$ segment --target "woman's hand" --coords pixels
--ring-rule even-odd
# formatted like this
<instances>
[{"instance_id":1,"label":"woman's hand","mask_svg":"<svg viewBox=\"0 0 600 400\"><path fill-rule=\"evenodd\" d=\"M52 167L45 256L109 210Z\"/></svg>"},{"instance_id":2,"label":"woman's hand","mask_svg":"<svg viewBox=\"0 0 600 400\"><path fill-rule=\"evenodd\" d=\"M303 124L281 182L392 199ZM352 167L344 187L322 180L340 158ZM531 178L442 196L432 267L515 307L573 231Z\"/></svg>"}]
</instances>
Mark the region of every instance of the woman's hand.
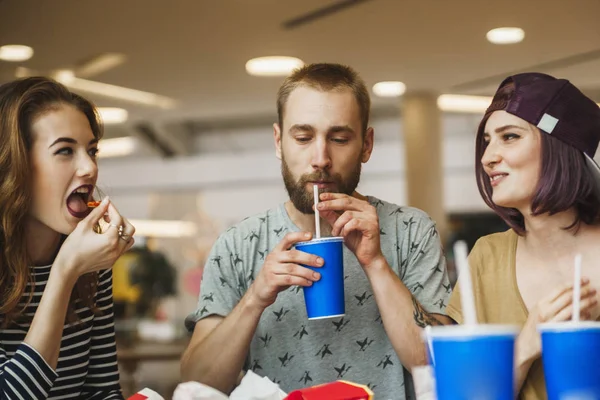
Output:
<instances>
[{"instance_id":1,"label":"woman's hand","mask_svg":"<svg viewBox=\"0 0 600 400\"><path fill-rule=\"evenodd\" d=\"M75 229L64 242L57 256L55 264L60 266L66 274L76 280L81 275L110 268L118 258L134 244L133 236L135 229L128 220L121 216L117 210L107 197L85 218L79 222ZM101 233L94 232L94 228L103 219L110 225Z\"/></svg>"}]
</instances>

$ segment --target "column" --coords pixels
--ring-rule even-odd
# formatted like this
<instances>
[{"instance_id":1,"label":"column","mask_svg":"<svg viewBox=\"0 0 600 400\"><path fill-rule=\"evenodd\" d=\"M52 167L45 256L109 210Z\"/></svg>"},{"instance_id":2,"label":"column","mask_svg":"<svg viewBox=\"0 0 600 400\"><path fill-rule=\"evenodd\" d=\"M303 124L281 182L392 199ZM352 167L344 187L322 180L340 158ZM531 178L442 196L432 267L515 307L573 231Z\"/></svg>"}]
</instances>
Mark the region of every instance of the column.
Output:
<instances>
[{"instance_id":1,"label":"column","mask_svg":"<svg viewBox=\"0 0 600 400\"><path fill-rule=\"evenodd\" d=\"M444 186L441 121L441 112L437 105L437 94L424 92L422 93L408 93L403 96L401 107L401 116L404 135L406 168L407 192L408 205L424 210L435 221L443 243L447 236L447 218L444 206Z\"/></svg>"}]
</instances>

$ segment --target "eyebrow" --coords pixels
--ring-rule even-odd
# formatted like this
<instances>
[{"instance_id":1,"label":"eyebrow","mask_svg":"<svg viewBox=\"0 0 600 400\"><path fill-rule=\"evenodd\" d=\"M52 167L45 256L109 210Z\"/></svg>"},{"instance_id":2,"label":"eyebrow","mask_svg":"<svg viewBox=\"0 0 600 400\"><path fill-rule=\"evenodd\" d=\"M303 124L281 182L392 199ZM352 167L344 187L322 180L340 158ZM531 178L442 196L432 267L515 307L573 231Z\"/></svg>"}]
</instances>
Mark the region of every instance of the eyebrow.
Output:
<instances>
[{"instance_id":1,"label":"eyebrow","mask_svg":"<svg viewBox=\"0 0 600 400\"><path fill-rule=\"evenodd\" d=\"M307 124L296 124L292 126L291 126L289 130L289 133L302 132L314 132L314 128L311 125Z\"/></svg>"},{"instance_id":2,"label":"eyebrow","mask_svg":"<svg viewBox=\"0 0 600 400\"><path fill-rule=\"evenodd\" d=\"M353 134L355 133L354 129L347 125L336 125L329 127L327 134L344 132L348 133ZM290 133L301 132L315 132L314 127L308 124L294 124L289 130Z\"/></svg>"},{"instance_id":3,"label":"eyebrow","mask_svg":"<svg viewBox=\"0 0 600 400\"><path fill-rule=\"evenodd\" d=\"M333 126L329 128L328 132L331 133L345 132L347 133L354 134L355 132L350 126L346 125L340 125L338 126Z\"/></svg>"},{"instance_id":4,"label":"eyebrow","mask_svg":"<svg viewBox=\"0 0 600 400\"><path fill-rule=\"evenodd\" d=\"M526 130L525 128L520 126L514 125L505 125L495 129L495 133L500 133L509 130L516 129L524 131Z\"/></svg>"},{"instance_id":5,"label":"eyebrow","mask_svg":"<svg viewBox=\"0 0 600 400\"><path fill-rule=\"evenodd\" d=\"M55 145L59 143L65 143L76 144L78 143L75 139L66 137L61 137L57 139L48 147L50 148ZM97 138L93 138L88 144L88 146L99 142Z\"/></svg>"}]
</instances>

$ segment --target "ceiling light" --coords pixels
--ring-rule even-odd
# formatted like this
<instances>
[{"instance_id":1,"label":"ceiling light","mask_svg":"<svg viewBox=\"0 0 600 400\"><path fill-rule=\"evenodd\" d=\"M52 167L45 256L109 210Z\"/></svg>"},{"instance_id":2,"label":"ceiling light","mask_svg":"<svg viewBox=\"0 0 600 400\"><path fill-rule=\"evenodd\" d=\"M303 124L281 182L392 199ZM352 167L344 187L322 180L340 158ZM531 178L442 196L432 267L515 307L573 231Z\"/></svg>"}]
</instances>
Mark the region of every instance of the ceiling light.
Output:
<instances>
[{"instance_id":1,"label":"ceiling light","mask_svg":"<svg viewBox=\"0 0 600 400\"><path fill-rule=\"evenodd\" d=\"M524 38L525 34L521 28L513 27L502 27L500 28L493 29L486 33L487 40L494 44L512 44L521 42Z\"/></svg>"},{"instance_id":2,"label":"ceiling light","mask_svg":"<svg viewBox=\"0 0 600 400\"><path fill-rule=\"evenodd\" d=\"M98 110L104 124L119 124L125 122L128 118L128 111L124 109L120 108L104 107L99 107Z\"/></svg>"},{"instance_id":3,"label":"ceiling light","mask_svg":"<svg viewBox=\"0 0 600 400\"><path fill-rule=\"evenodd\" d=\"M197 231L197 225L192 222L172 220L130 220L130 222L136 229L134 237L187 237L195 235Z\"/></svg>"},{"instance_id":4,"label":"ceiling light","mask_svg":"<svg viewBox=\"0 0 600 400\"><path fill-rule=\"evenodd\" d=\"M405 84L399 81L385 81L376 83L373 87L374 94L380 97L398 97L405 93L406 88Z\"/></svg>"},{"instance_id":5,"label":"ceiling light","mask_svg":"<svg viewBox=\"0 0 600 400\"><path fill-rule=\"evenodd\" d=\"M135 137L126 136L128 137L123 137L108 139L103 139L99 141L98 146L99 150L98 155L101 158L117 157L129 155L133 153L136 149L138 144Z\"/></svg>"},{"instance_id":6,"label":"ceiling light","mask_svg":"<svg viewBox=\"0 0 600 400\"><path fill-rule=\"evenodd\" d=\"M438 96L437 103L438 107L443 111L450 112L459 112L480 114L484 113L491 103L493 97L483 96L460 95L446 94Z\"/></svg>"},{"instance_id":7,"label":"ceiling light","mask_svg":"<svg viewBox=\"0 0 600 400\"><path fill-rule=\"evenodd\" d=\"M283 56L268 56L264 57L254 58L248 61L245 66L247 73L256 76L286 76L293 72L294 70L303 66L304 62L298 58Z\"/></svg>"},{"instance_id":8,"label":"ceiling light","mask_svg":"<svg viewBox=\"0 0 600 400\"><path fill-rule=\"evenodd\" d=\"M449 94L443 94L438 97L437 102L438 107L443 111L448 112L455 112L468 113L483 114L487 109L491 103L493 98L488 96L457 95ZM596 104L600 107L600 103Z\"/></svg>"},{"instance_id":9,"label":"ceiling light","mask_svg":"<svg viewBox=\"0 0 600 400\"><path fill-rule=\"evenodd\" d=\"M56 80L63 83L67 82L71 82L75 77L74 71L68 69L64 69L56 72L53 76Z\"/></svg>"},{"instance_id":10,"label":"ceiling light","mask_svg":"<svg viewBox=\"0 0 600 400\"><path fill-rule=\"evenodd\" d=\"M154 106L165 109L170 109L175 107L177 102L170 98L156 94L128 88L89 80L73 77L60 82L72 89L112 98L150 106Z\"/></svg>"},{"instance_id":11,"label":"ceiling light","mask_svg":"<svg viewBox=\"0 0 600 400\"><path fill-rule=\"evenodd\" d=\"M17 62L29 60L33 55L33 50L31 47L23 45L5 45L0 47L0 60L8 61L13 62Z\"/></svg>"},{"instance_id":12,"label":"ceiling light","mask_svg":"<svg viewBox=\"0 0 600 400\"><path fill-rule=\"evenodd\" d=\"M124 63L126 59L125 55L118 53L103 53L98 56L91 59L86 62L82 65L77 68L77 75L80 77L86 77L98 75L116 67Z\"/></svg>"}]
</instances>

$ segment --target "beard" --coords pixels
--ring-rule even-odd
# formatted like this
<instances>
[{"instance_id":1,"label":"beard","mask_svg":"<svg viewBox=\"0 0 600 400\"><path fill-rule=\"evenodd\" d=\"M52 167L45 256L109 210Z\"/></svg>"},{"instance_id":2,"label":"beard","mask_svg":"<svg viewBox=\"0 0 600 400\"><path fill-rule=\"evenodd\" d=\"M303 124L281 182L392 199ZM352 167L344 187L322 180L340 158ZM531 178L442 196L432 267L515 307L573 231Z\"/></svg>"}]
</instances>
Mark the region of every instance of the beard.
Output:
<instances>
[{"instance_id":1,"label":"beard","mask_svg":"<svg viewBox=\"0 0 600 400\"><path fill-rule=\"evenodd\" d=\"M290 199L297 210L304 214L314 214L313 206L314 204L314 195L313 191L307 191L306 186L309 182L320 181L326 181L334 183L334 188L319 189L319 193L328 192L334 192L352 195L359 183L361 171L361 163L359 159L346 177L342 177L341 174L331 174L327 171L321 170L308 174L304 174L297 181L293 176L286 161L282 154L282 162L281 167L284 183Z\"/></svg>"}]
</instances>

